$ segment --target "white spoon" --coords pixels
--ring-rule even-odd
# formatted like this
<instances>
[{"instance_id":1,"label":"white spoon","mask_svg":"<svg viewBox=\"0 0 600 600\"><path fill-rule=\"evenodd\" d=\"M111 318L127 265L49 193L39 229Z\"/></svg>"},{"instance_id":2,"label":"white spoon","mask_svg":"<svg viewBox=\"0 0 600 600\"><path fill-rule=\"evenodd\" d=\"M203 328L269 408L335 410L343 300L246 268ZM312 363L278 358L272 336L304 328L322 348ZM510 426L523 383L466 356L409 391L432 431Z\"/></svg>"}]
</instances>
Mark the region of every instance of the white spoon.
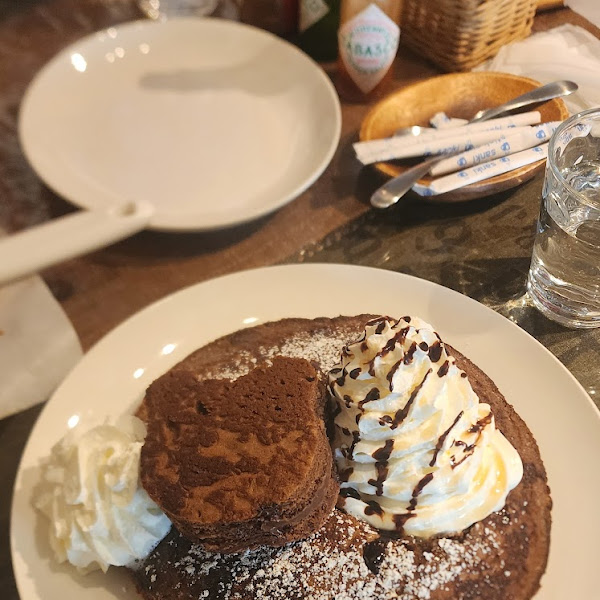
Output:
<instances>
[{"instance_id":1,"label":"white spoon","mask_svg":"<svg viewBox=\"0 0 600 600\"><path fill-rule=\"evenodd\" d=\"M155 210L150 204L130 203L117 209L86 211L80 211L16 234L12 234L0 240L0 285L12 280L28 275L63 260L89 252L123 239L146 228Z\"/></svg>"}]
</instances>

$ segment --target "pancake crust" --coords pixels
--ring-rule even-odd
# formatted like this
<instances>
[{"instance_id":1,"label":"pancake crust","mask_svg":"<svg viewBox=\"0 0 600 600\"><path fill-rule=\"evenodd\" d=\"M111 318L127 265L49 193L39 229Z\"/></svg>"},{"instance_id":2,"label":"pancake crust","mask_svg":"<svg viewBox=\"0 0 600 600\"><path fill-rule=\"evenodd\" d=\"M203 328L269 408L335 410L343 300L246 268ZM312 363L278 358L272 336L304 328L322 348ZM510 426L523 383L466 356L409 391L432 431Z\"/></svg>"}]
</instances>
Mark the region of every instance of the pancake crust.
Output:
<instances>
[{"instance_id":1,"label":"pancake crust","mask_svg":"<svg viewBox=\"0 0 600 600\"><path fill-rule=\"evenodd\" d=\"M206 598L215 599L301 599L324 600L395 599L529 600L537 590L547 562L549 546L551 501L544 468L537 445L530 431L489 378L475 365L458 351L447 345L482 401L491 404L498 427L519 452L524 466L523 480L509 495L504 508L457 535L426 540L408 537L396 539L384 536L366 524L336 508L322 528L307 539L287 544L280 548L264 547L239 554L212 553L186 539L173 529L149 557L131 571L139 590L145 600ZM357 338L372 315L327 319L287 319L240 331L220 339L193 353L176 367L192 371L200 377L238 377L257 365L267 364L276 355L302 357L318 362L322 376L337 362L342 345Z\"/></svg>"}]
</instances>

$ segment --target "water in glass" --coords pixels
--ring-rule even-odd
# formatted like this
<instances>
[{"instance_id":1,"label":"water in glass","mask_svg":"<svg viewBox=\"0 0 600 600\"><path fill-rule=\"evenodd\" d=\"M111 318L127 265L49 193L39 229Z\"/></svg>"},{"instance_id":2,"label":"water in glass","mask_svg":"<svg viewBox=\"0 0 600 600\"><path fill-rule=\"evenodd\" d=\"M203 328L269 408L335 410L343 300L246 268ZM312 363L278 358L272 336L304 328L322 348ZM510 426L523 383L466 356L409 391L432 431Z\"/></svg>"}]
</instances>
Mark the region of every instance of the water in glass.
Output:
<instances>
[{"instance_id":1,"label":"water in glass","mask_svg":"<svg viewBox=\"0 0 600 600\"><path fill-rule=\"evenodd\" d=\"M597 129L590 127L587 135L576 135L550 156L546 174L543 196L528 282L528 292L534 304L547 316L567 326L587 328L600 326L600 138L592 135ZM553 170L552 162L558 167Z\"/></svg>"}]
</instances>

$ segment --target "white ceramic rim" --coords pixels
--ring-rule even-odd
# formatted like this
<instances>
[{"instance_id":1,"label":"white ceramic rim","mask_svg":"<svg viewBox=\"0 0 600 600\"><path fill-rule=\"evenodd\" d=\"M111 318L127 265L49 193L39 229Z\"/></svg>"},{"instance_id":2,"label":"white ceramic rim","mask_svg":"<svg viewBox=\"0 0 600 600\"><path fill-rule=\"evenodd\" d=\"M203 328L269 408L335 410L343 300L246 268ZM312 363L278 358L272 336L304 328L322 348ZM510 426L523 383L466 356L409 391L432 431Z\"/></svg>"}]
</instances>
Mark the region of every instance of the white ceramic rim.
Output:
<instances>
[{"instance_id":1,"label":"white ceramic rim","mask_svg":"<svg viewBox=\"0 0 600 600\"><path fill-rule=\"evenodd\" d=\"M26 90L20 109L18 123L19 140L26 158L43 181L56 193L74 205L86 208L91 208L85 199L74 193L70 186L68 177L63 176L53 162L55 159L36 144L32 131L33 123L42 119L47 109L43 95L38 90L42 81L55 77L56 67L66 61L83 46L92 43L102 45L101 37L111 31L121 35L127 35L136 29L173 28L182 23L199 27L224 28L254 33L257 38L268 39L278 51L285 50L296 60L308 65L323 101L327 103L328 119L332 132L329 143L315 149L318 159L309 175L299 178L286 192L270 200L267 206L260 206L225 217L218 217L208 222L191 214L166 219L154 216L148 225L149 229L171 232L200 231L210 231L240 225L269 214L295 199L316 181L330 163L338 146L341 132L341 107L337 93L331 81L320 66L294 45L264 30L248 25L224 19L207 17L179 17L173 19L157 21L148 19L129 22L90 34L68 46L51 59L35 76ZM106 195L107 203L120 204L124 201L103 181L92 181L94 195L101 193ZM144 197L138 200L144 202Z\"/></svg>"}]
</instances>

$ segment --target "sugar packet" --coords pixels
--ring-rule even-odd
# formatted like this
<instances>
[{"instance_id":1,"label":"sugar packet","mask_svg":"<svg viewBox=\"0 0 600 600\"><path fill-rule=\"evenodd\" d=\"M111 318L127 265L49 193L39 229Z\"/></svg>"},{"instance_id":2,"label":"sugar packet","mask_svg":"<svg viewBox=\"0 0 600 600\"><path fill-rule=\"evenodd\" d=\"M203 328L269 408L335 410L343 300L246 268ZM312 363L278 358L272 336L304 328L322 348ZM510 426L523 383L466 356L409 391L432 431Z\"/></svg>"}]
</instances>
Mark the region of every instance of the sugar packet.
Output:
<instances>
[{"instance_id":1,"label":"sugar packet","mask_svg":"<svg viewBox=\"0 0 600 600\"><path fill-rule=\"evenodd\" d=\"M433 176L439 176L503 157L540 144L548 140L561 122L555 121L527 128L518 128L504 132L500 137L493 141L458 155L445 159L433 166L429 173Z\"/></svg>"},{"instance_id":2,"label":"sugar packet","mask_svg":"<svg viewBox=\"0 0 600 600\"><path fill-rule=\"evenodd\" d=\"M429 185L415 184L412 189L422 196L431 196L444 193L505 173L546 158L548 154L548 142L539 146L532 148L469 168L434 180Z\"/></svg>"},{"instance_id":3,"label":"sugar packet","mask_svg":"<svg viewBox=\"0 0 600 600\"><path fill-rule=\"evenodd\" d=\"M461 151L470 149L474 147L491 141L497 137L495 131L532 125L540 123L541 116L538 110L531 112L475 123L456 128L443 129L438 131L428 132L421 140L420 137L399 136L382 139L353 143L357 158L365 165L387 160Z\"/></svg>"}]
</instances>

